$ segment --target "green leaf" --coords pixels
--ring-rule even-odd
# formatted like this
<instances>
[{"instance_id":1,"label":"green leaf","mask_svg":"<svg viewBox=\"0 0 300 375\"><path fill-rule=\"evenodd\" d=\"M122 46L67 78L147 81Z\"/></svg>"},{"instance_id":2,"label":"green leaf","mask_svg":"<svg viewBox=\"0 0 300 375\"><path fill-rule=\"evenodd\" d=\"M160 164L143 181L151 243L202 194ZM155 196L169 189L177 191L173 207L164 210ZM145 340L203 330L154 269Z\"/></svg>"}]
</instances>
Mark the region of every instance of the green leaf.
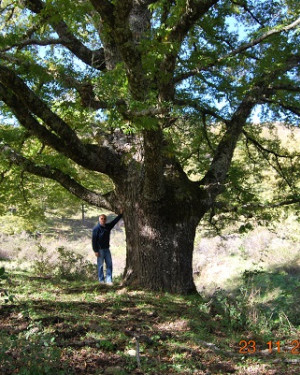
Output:
<instances>
[{"instance_id":1,"label":"green leaf","mask_svg":"<svg viewBox=\"0 0 300 375\"><path fill-rule=\"evenodd\" d=\"M6 268L2 267L0 269L0 278L2 278L5 273L5 269Z\"/></svg>"}]
</instances>

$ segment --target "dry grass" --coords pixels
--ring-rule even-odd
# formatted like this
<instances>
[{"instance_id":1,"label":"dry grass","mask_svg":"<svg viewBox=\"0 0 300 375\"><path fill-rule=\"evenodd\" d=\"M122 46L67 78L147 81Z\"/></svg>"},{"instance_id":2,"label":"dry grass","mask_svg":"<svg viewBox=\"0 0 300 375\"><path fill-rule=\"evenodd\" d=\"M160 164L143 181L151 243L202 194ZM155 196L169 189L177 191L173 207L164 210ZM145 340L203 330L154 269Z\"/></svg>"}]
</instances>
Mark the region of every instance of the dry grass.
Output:
<instances>
[{"instance_id":1,"label":"dry grass","mask_svg":"<svg viewBox=\"0 0 300 375\"><path fill-rule=\"evenodd\" d=\"M231 234L223 236L217 236L213 238L200 237L195 246L194 259L194 269L196 284L200 292L205 294L212 295L218 288L229 289L236 287L236 280L241 277L245 270L273 270L284 269L289 273L298 272L300 265L300 226L296 217L291 216L276 225L276 230L263 227L257 227L252 231L245 234Z\"/></svg>"}]
</instances>

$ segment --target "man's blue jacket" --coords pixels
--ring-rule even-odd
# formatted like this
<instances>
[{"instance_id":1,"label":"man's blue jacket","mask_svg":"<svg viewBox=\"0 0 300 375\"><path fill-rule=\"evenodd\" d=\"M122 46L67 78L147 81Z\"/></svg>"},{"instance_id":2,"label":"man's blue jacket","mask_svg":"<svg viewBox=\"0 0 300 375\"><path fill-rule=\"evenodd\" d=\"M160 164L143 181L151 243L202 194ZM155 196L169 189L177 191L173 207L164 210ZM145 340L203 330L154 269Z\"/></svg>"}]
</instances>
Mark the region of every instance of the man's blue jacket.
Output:
<instances>
[{"instance_id":1,"label":"man's blue jacket","mask_svg":"<svg viewBox=\"0 0 300 375\"><path fill-rule=\"evenodd\" d=\"M122 217L122 214L119 214L114 220L109 223L106 223L104 227L99 223L93 228L92 239L92 243L93 251L98 253L100 249L108 249L110 244L110 232L117 223Z\"/></svg>"}]
</instances>

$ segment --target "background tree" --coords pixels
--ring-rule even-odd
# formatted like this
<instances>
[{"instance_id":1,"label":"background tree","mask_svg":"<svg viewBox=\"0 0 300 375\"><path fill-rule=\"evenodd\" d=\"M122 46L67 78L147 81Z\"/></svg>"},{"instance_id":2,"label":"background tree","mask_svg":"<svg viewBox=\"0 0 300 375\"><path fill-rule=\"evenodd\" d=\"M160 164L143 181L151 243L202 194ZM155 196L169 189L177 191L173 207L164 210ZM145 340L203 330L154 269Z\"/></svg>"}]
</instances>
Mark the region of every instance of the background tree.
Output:
<instances>
[{"instance_id":1,"label":"background tree","mask_svg":"<svg viewBox=\"0 0 300 375\"><path fill-rule=\"evenodd\" d=\"M194 290L192 271L192 253L196 227L205 214L224 207L237 191L241 202L255 201L255 196L245 187L244 170L248 173L247 166L232 164L233 154L239 141L249 150L249 157L254 163L259 156L269 160L278 171L285 203L299 203L299 184L296 153L282 150L280 143L262 139L259 127L250 124L253 112L262 104L261 116L270 120L276 119L296 126L299 113L299 63L298 2L287 0L279 3L267 0L259 3L252 1L203 0L175 1L132 0L50 1L33 0L9 1L1 3L0 95L2 115L11 126L1 133L1 152L9 169L15 164L24 171L56 181L73 194L94 205L115 211L124 210L127 248L127 257L124 282L153 289L185 293ZM104 195L97 189L98 177L104 174L112 180L113 188ZM188 178L192 169L198 180ZM87 170L93 176L86 181ZM83 174L78 173L78 168L84 170Z\"/></svg>"}]
</instances>

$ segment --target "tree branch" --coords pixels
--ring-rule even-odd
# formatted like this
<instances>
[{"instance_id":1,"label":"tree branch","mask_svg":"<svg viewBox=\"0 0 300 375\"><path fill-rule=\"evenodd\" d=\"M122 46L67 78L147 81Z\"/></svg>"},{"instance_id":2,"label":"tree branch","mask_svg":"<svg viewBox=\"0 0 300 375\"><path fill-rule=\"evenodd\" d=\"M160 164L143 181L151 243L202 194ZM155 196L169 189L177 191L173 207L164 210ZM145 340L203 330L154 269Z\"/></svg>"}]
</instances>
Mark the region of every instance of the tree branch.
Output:
<instances>
[{"instance_id":1,"label":"tree branch","mask_svg":"<svg viewBox=\"0 0 300 375\"><path fill-rule=\"evenodd\" d=\"M79 95L81 100L81 103L84 107L89 108L94 110L105 109L111 108L111 105L107 101L101 100L95 95L94 88L93 84L89 82L81 82L71 76L61 72L52 72L55 76L60 79L65 86L71 89L75 88Z\"/></svg>"},{"instance_id":2,"label":"tree branch","mask_svg":"<svg viewBox=\"0 0 300 375\"><path fill-rule=\"evenodd\" d=\"M27 39L13 44L8 47L7 47L0 49L0 52L4 52L8 51L13 48L16 47L19 49L20 49L27 46L33 45L44 46L60 44L64 45L64 40L62 39L49 39L51 38L43 40L33 39Z\"/></svg>"},{"instance_id":3,"label":"tree branch","mask_svg":"<svg viewBox=\"0 0 300 375\"><path fill-rule=\"evenodd\" d=\"M185 37L190 29L200 17L204 15L212 6L216 4L220 0L191 0L186 2L186 6L185 11L182 15L178 23L173 28L168 39L168 40L173 42L177 41L178 42L182 42Z\"/></svg>"},{"instance_id":4,"label":"tree branch","mask_svg":"<svg viewBox=\"0 0 300 375\"><path fill-rule=\"evenodd\" d=\"M111 108L111 105L107 102L103 100L99 100L96 96L94 92L94 86L90 82L86 81L82 82L71 76L59 70L52 67L48 69L38 65L39 69L43 69L45 73L49 77L57 79L62 83L64 87L76 90L81 98L81 103L84 107L89 108L94 110ZM35 67L33 64L11 55L0 51L0 57L2 59L18 65L28 70ZM123 101L117 101L117 105L124 105L125 102Z\"/></svg>"},{"instance_id":5,"label":"tree branch","mask_svg":"<svg viewBox=\"0 0 300 375\"><path fill-rule=\"evenodd\" d=\"M250 92L244 99L228 123L228 127L217 148L214 157L208 170L204 178L200 181L200 185L204 185L204 186L212 203L215 198L223 189L223 185L226 179L236 145L245 123L257 101L258 92ZM259 92L259 89L255 90Z\"/></svg>"},{"instance_id":6,"label":"tree branch","mask_svg":"<svg viewBox=\"0 0 300 375\"><path fill-rule=\"evenodd\" d=\"M292 92L300 92L300 88L299 86L297 87L293 86L290 84L291 85L285 84L277 84L273 86L270 86L270 89L275 90L284 90Z\"/></svg>"},{"instance_id":7,"label":"tree branch","mask_svg":"<svg viewBox=\"0 0 300 375\"><path fill-rule=\"evenodd\" d=\"M213 201L216 196L223 190L223 184L225 181L231 162L234 150L236 146L238 139L242 132L245 123L255 105L260 102L266 93L270 95L269 83L273 82L280 75L292 69L299 64L300 56L298 55L293 55L286 58L286 64L280 66L271 73L261 76L260 79L253 83L253 89L248 92L233 115L230 121L227 121L227 129L216 150L216 152L209 168L204 178L200 181L200 185L204 185L209 197Z\"/></svg>"},{"instance_id":8,"label":"tree branch","mask_svg":"<svg viewBox=\"0 0 300 375\"><path fill-rule=\"evenodd\" d=\"M50 110L48 106L16 75L14 71L4 66L0 66L0 82L10 89L19 97L22 102L24 107L28 107L28 109L34 113L39 117L62 139L67 147L75 147L79 151L85 153L81 142L74 131L58 116Z\"/></svg>"},{"instance_id":9,"label":"tree branch","mask_svg":"<svg viewBox=\"0 0 300 375\"><path fill-rule=\"evenodd\" d=\"M250 138L246 137L246 141L248 152L249 158L251 158L250 149L249 151L248 145L248 141L251 141L254 145L257 150L261 153L263 157L270 166L281 177L291 189L293 189L293 185L289 178L291 176L287 176L284 172L281 165L280 166L279 158L287 158L292 159L295 157L299 157L299 155L288 156L284 156L267 149L263 147L260 143L253 139L248 139ZM270 161L268 156L271 154L275 157L275 165Z\"/></svg>"},{"instance_id":10,"label":"tree branch","mask_svg":"<svg viewBox=\"0 0 300 375\"><path fill-rule=\"evenodd\" d=\"M240 2L231 0L233 4L235 4L241 7L247 12L248 12L255 22L257 22L261 27L265 27L263 23L257 18L249 8L246 3L247 2L241 3Z\"/></svg>"},{"instance_id":11,"label":"tree branch","mask_svg":"<svg viewBox=\"0 0 300 375\"><path fill-rule=\"evenodd\" d=\"M38 137L42 142L46 142L49 146L66 156L85 168L108 174L110 177L115 178L121 174L121 162L119 156L108 147L84 144L79 139L70 127L47 107L40 99L36 97L34 93L30 91L24 83L17 77L16 83L12 82L12 85L19 95L12 94L9 89L9 85L5 87L0 83L0 99L4 101L10 108L21 124L30 131L30 133ZM48 126L56 132L59 136L56 135L38 122L34 117L31 112L35 114L45 121ZM21 87L26 86L24 89L26 91L18 90L14 85L19 83ZM0 73L0 81L3 79L1 73L8 72L1 66ZM4 76L4 81L8 78Z\"/></svg>"},{"instance_id":12,"label":"tree branch","mask_svg":"<svg viewBox=\"0 0 300 375\"><path fill-rule=\"evenodd\" d=\"M226 121L227 129L216 150L214 157L208 170L204 177L200 182L206 193L206 198L204 204L212 205L216 196L224 190L224 185L236 145L245 123L255 105L260 102L266 93L269 95L270 93L269 83L273 82L280 74L285 73L298 65L300 58L299 54L286 57L286 64L280 66L271 73L263 75L255 82L253 82L253 89L248 92L233 115L230 121Z\"/></svg>"},{"instance_id":13,"label":"tree branch","mask_svg":"<svg viewBox=\"0 0 300 375\"><path fill-rule=\"evenodd\" d=\"M116 12L115 21L114 36L123 60L126 66L128 80L130 91L134 99L141 101L146 100L148 88L147 81L142 64L142 57L141 53L137 47L137 43L141 37L142 29L143 27L147 30L147 24L141 26L135 24L134 16L134 12L140 12L145 17L144 22L147 23L145 14L148 13L147 8L136 3L133 9L133 0L118 0L115 4Z\"/></svg>"},{"instance_id":14,"label":"tree branch","mask_svg":"<svg viewBox=\"0 0 300 375\"><path fill-rule=\"evenodd\" d=\"M276 152L272 150L268 149L261 145L258 141L253 138L244 130L243 129L243 133L248 140L252 143L260 150L266 152L275 156L279 158L286 158L291 159L295 157L300 157L300 154L292 155L285 155L279 154Z\"/></svg>"},{"instance_id":15,"label":"tree branch","mask_svg":"<svg viewBox=\"0 0 300 375\"><path fill-rule=\"evenodd\" d=\"M275 28L268 31L259 37L241 46L222 56L214 61L204 65L200 65L196 68L188 72L183 73L176 76L174 80L175 83L181 82L183 80L189 78L198 74L202 71L206 70L220 63L226 59L237 55L260 43L274 35L284 32L286 32L294 28L300 24L300 17L297 20L288 25L281 28Z\"/></svg>"},{"instance_id":16,"label":"tree branch","mask_svg":"<svg viewBox=\"0 0 300 375\"><path fill-rule=\"evenodd\" d=\"M206 115L204 112L202 115L203 129L203 133L210 150L214 153L216 151L212 145L209 138L207 131Z\"/></svg>"},{"instance_id":17,"label":"tree branch","mask_svg":"<svg viewBox=\"0 0 300 375\"><path fill-rule=\"evenodd\" d=\"M255 39L250 42L243 45L235 49L229 53L218 59L217 62L219 62L227 58L238 54L254 46L259 44L263 41L274 35L284 32L286 32L294 28L300 24L300 16L299 18L290 24L281 28L275 28L271 30L268 31L259 37Z\"/></svg>"},{"instance_id":18,"label":"tree branch","mask_svg":"<svg viewBox=\"0 0 300 375\"><path fill-rule=\"evenodd\" d=\"M114 5L105 0L91 0L91 2L100 15L103 22L110 30L111 34L110 38L116 46L125 64L128 80L130 92L135 100L144 101L147 96L147 82L142 63L142 57L137 45L143 34L150 24L147 20L146 16L149 12L147 6L147 1L146 1L118 0L114 2ZM137 17L138 22L135 21Z\"/></svg>"},{"instance_id":19,"label":"tree branch","mask_svg":"<svg viewBox=\"0 0 300 375\"><path fill-rule=\"evenodd\" d=\"M167 39L168 42L173 44L174 48L169 52L165 54L165 57L160 66L161 76L160 81L160 92L161 100L166 101L172 100L174 96L174 86L175 82L173 77L175 68L176 61L181 44L187 34L196 21L207 12L210 8L216 4L219 0L205 0L203 1L197 0L188 1L184 12L177 23L172 29ZM169 80L165 78L169 76Z\"/></svg>"},{"instance_id":20,"label":"tree branch","mask_svg":"<svg viewBox=\"0 0 300 375\"><path fill-rule=\"evenodd\" d=\"M63 141L53 133L48 130L37 121L19 99L16 95L12 94L7 88L0 83L0 99L4 101L19 121L30 133L35 135L41 140L43 140L51 147L55 149L59 152L63 152L65 145Z\"/></svg>"},{"instance_id":21,"label":"tree branch","mask_svg":"<svg viewBox=\"0 0 300 375\"><path fill-rule=\"evenodd\" d=\"M100 15L103 20L111 27L113 27L114 23L114 12L115 8L114 5L107 0L90 0L91 3L95 9Z\"/></svg>"},{"instance_id":22,"label":"tree branch","mask_svg":"<svg viewBox=\"0 0 300 375\"><path fill-rule=\"evenodd\" d=\"M104 51L103 48L93 51L88 48L78 39L70 32L68 27L64 21L60 17L59 11L54 15L60 20L55 22L50 20L50 24L60 37L61 43L64 46L68 49L82 61L87 64L98 70L106 70L105 63ZM30 10L35 13L40 14L45 8L45 4L40 0L23 0L23 4ZM44 21L49 20L49 16L42 16Z\"/></svg>"},{"instance_id":23,"label":"tree branch","mask_svg":"<svg viewBox=\"0 0 300 375\"><path fill-rule=\"evenodd\" d=\"M169 13L172 6L173 4L174 6L175 1L169 0L171 1L167 1L163 2L162 6L162 10L161 21L160 19L161 24L166 24Z\"/></svg>"},{"instance_id":24,"label":"tree branch","mask_svg":"<svg viewBox=\"0 0 300 375\"><path fill-rule=\"evenodd\" d=\"M5 144L0 144L0 153L10 162L23 168L23 170L30 173L38 176L47 178L53 180L57 182L72 194L85 201L93 205L100 207L106 208L112 211L112 207L106 197L100 194L90 190L84 187L80 184L74 179L57 168L53 168L47 165L45 166L36 165L34 162L26 158L14 150L9 146Z\"/></svg>"},{"instance_id":25,"label":"tree branch","mask_svg":"<svg viewBox=\"0 0 300 375\"><path fill-rule=\"evenodd\" d=\"M176 105L183 106L187 106L194 109L201 114L207 115L211 116L220 121L224 123L228 122L227 121L226 119L219 115L215 112L209 108L202 107L199 103L191 99L176 99L176 97L173 101L174 104Z\"/></svg>"},{"instance_id":26,"label":"tree branch","mask_svg":"<svg viewBox=\"0 0 300 375\"><path fill-rule=\"evenodd\" d=\"M274 100L266 98L265 96L262 100L263 103L274 104L276 104L278 106L282 107L282 108L291 112L298 116L300 116L300 108L290 105L285 104L279 101Z\"/></svg>"},{"instance_id":27,"label":"tree branch","mask_svg":"<svg viewBox=\"0 0 300 375\"><path fill-rule=\"evenodd\" d=\"M277 208L291 205L300 203L300 197L296 197L294 198L288 199L281 201L267 204L255 203L251 203L238 206L240 207L233 206L229 206L224 202L215 202L215 208L219 209L224 213L236 212L241 209L243 210L247 210L252 211L256 209L260 209L260 210L264 209Z\"/></svg>"},{"instance_id":28,"label":"tree branch","mask_svg":"<svg viewBox=\"0 0 300 375\"><path fill-rule=\"evenodd\" d=\"M260 79L253 83L254 86L252 90L248 92L233 115L230 121L227 121L227 129L216 150L216 152L209 168L204 178L200 181L200 185L204 185L209 197L213 201L216 196L223 190L223 184L225 181L231 162L234 150L236 146L239 137L243 131L243 127L254 106L261 101L266 92L270 94L268 83L274 81L278 76L278 75L286 72L298 65L300 58L298 55L294 55L286 57L286 64L271 72L260 77Z\"/></svg>"}]
</instances>

